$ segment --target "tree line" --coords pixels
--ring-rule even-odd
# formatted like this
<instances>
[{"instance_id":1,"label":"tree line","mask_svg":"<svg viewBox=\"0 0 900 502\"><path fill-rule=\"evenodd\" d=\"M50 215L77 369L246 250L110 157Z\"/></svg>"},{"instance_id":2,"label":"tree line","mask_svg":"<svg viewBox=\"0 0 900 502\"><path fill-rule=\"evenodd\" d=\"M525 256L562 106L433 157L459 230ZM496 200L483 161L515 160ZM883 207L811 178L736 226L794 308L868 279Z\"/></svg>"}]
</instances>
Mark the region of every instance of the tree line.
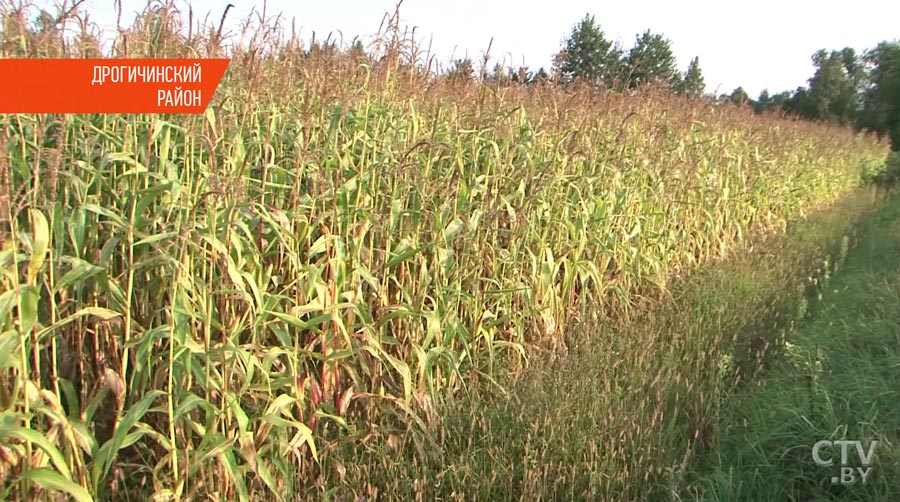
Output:
<instances>
[{"instance_id":1,"label":"tree line","mask_svg":"<svg viewBox=\"0 0 900 502\"><path fill-rule=\"evenodd\" d=\"M889 138L894 151L900 150L900 41L883 41L875 47L860 53L849 47L838 50L819 50L812 57L815 70L805 86L771 95L765 89L756 100L746 100L758 112L781 111L807 119L829 122L875 132L880 136Z\"/></svg>"},{"instance_id":2,"label":"tree line","mask_svg":"<svg viewBox=\"0 0 900 502\"><path fill-rule=\"evenodd\" d=\"M900 150L900 41L885 41L873 48L860 53L851 48L817 51L812 57L815 70L805 85L794 90L770 94L766 88L755 100L740 86L730 93L717 96L707 94L699 58L693 58L684 72L679 71L670 40L649 30L637 35L631 48L626 50L608 38L593 15L587 15L574 25L554 58L550 72L544 68L534 71L526 67L506 68L497 63L490 72L482 68L480 76L485 82L502 83L569 85L577 82L616 91L629 92L649 85L665 88L674 93L696 99L704 99L752 107L758 113L777 112L812 120L828 122L870 131L890 139L893 150ZM476 75L474 64L468 57L454 60L445 75L448 79L462 81L474 79Z\"/></svg>"},{"instance_id":3,"label":"tree line","mask_svg":"<svg viewBox=\"0 0 900 502\"><path fill-rule=\"evenodd\" d=\"M698 98L703 96L705 85L698 58L693 59L684 73L678 72L677 63L670 41L660 34L654 34L648 30L636 37L634 45L627 51L608 39L593 16L587 14L580 22L573 26L560 51L554 55L552 67L549 71L542 67L534 72L529 67L507 68L497 63L490 72L483 70L480 76L484 81L495 83L505 83L570 85L578 82L598 87L619 90L632 90L649 85L664 85L674 92ZM468 58L455 59L445 75L448 79L460 81L473 80L476 75L474 63Z\"/></svg>"}]
</instances>

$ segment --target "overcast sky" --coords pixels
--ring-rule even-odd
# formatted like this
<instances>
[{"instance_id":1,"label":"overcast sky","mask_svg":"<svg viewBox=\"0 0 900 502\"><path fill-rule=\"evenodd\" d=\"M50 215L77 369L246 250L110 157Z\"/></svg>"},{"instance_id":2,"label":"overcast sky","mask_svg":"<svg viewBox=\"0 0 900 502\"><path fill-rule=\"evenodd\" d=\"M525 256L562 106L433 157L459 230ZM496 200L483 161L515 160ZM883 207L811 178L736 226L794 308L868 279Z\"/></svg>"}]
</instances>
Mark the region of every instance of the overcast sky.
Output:
<instances>
[{"instance_id":1,"label":"overcast sky","mask_svg":"<svg viewBox=\"0 0 900 502\"><path fill-rule=\"evenodd\" d=\"M431 41L434 53L444 62L454 54L479 59L493 37L492 55L515 65L524 64L531 67L550 66L551 58L573 25L587 13L592 13L608 37L619 41L626 49L632 45L636 34L648 29L670 39L682 71L694 56L699 56L709 92L729 92L740 84L754 97L765 87L774 93L804 85L813 72L810 56L818 49L852 47L860 51L875 46L879 41L900 39L900 0L860 0L838 3L802 0L760 0L743 3L708 0L646 0L639 2L593 0L558 0L534 3L544 8L534 9L521 0L405 0L401 7L401 22L417 28L416 33L426 42ZM267 0L267 16L281 12L289 19L293 18L305 39L315 31L318 38L339 30L347 41L358 35L370 35L377 31L385 12L393 12L397 0ZM86 9L93 21L103 26L115 26L115 0L86 0ZM229 0L234 6L225 25L234 29L254 8L262 9L263 1ZM194 13L211 13L210 18L218 20L229 1L192 0ZM122 0L127 25L145 4L144 0Z\"/></svg>"}]
</instances>

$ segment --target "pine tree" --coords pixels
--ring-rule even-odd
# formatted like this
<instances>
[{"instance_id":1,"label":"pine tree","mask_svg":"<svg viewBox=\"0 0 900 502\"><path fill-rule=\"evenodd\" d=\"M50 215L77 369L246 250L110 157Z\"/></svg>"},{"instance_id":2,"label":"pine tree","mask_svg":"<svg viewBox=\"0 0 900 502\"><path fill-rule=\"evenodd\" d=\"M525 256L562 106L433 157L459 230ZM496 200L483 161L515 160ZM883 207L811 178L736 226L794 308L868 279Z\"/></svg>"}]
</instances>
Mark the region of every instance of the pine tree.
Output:
<instances>
[{"instance_id":1,"label":"pine tree","mask_svg":"<svg viewBox=\"0 0 900 502\"><path fill-rule=\"evenodd\" d=\"M674 87L676 93L681 94L694 99L702 97L705 90L705 83L699 63L699 58L695 57L691 61L686 72Z\"/></svg>"},{"instance_id":2,"label":"pine tree","mask_svg":"<svg viewBox=\"0 0 900 502\"><path fill-rule=\"evenodd\" d=\"M455 59L451 68L446 75L449 80L455 82L467 82L473 80L475 73L474 66L470 58L463 58L461 59Z\"/></svg>"},{"instance_id":3,"label":"pine tree","mask_svg":"<svg viewBox=\"0 0 900 502\"><path fill-rule=\"evenodd\" d=\"M568 84L578 80L597 86L611 85L617 77L620 64L621 51L610 41L606 39L605 35L596 22L593 16L587 15L574 26L561 51L554 56L554 70L558 75L562 83Z\"/></svg>"},{"instance_id":4,"label":"pine tree","mask_svg":"<svg viewBox=\"0 0 900 502\"><path fill-rule=\"evenodd\" d=\"M671 87L677 74L677 62L671 47L670 41L659 34L653 34L648 30L637 37L635 44L629 52L624 62L628 77L627 78L628 87L633 89L652 84L663 84Z\"/></svg>"}]
</instances>

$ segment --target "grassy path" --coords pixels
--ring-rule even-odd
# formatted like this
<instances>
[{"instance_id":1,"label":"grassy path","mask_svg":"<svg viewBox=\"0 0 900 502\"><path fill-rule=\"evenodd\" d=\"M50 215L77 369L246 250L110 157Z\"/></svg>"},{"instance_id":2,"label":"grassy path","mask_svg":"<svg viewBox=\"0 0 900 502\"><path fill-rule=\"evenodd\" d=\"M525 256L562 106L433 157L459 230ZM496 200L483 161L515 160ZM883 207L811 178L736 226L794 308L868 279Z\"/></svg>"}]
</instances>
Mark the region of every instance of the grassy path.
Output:
<instances>
[{"instance_id":1,"label":"grassy path","mask_svg":"<svg viewBox=\"0 0 900 502\"><path fill-rule=\"evenodd\" d=\"M849 256L844 267L822 287L820 298L812 303L808 319L789 337L787 347L752 387L733 393L717 424L717 442L705 465L689 480L686 499L725 501L747 501L900 500L900 198L895 198L866 220L862 227L858 247ZM862 483L857 470L854 484L833 483L832 477L840 477L840 446L820 449L821 460L835 459L832 466L818 466L812 455L813 445L820 440L859 440L867 453L871 440L878 441L866 484ZM854 446L850 446L848 459L851 469L862 466Z\"/></svg>"}]
</instances>

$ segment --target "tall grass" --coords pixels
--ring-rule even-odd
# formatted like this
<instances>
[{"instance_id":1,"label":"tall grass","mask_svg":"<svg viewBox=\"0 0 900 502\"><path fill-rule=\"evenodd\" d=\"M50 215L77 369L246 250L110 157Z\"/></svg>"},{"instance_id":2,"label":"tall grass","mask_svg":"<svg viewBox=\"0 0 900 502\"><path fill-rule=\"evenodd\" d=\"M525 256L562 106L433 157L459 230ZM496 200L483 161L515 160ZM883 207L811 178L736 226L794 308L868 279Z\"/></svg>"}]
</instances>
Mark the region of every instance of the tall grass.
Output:
<instances>
[{"instance_id":1,"label":"tall grass","mask_svg":"<svg viewBox=\"0 0 900 502\"><path fill-rule=\"evenodd\" d=\"M3 370L0 456L3 494L18 499L62 491L85 501L133 492L164 497L239 499L283 496L323 483L319 464L340 443L388 443L438 425L440 399L506 369L518 369L536 349L564 350L572 324L583 318L628 318L636 301L663 291L672 279L739 246L749 234L781 232L788 223L849 193L886 154L886 146L842 129L754 115L747 109L686 100L653 91L631 96L551 87L495 86L434 78L413 37L390 18L367 56L328 41L307 45L275 18L248 19L244 45L229 46L218 25L203 25L166 3L151 3L131 27L121 29L108 56L233 57L232 63L207 113L198 116L14 115L0 116L0 239L0 366ZM59 29L52 16L35 26L28 22L35 9L3 3L1 57L81 57L101 54L101 44L77 10L67 14L74 34Z\"/></svg>"},{"instance_id":2,"label":"tall grass","mask_svg":"<svg viewBox=\"0 0 900 502\"><path fill-rule=\"evenodd\" d=\"M896 497L900 465L897 446L900 415L897 410L898 390L897 340L900 315L900 291L897 280L900 263L896 251L900 238L900 200L896 196L860 225L860 241L837 275L821 277L817 297L811 302L810 317L795 333L760 381L734 394L717 420L719 450L710 454L687 480L683 493L685 500L892 500ZM842 439L878 440L877 459L867 482L844 486L831 480L837 470L814 465L811 452L817 440Z\"/></svg>"}]
</instances>

